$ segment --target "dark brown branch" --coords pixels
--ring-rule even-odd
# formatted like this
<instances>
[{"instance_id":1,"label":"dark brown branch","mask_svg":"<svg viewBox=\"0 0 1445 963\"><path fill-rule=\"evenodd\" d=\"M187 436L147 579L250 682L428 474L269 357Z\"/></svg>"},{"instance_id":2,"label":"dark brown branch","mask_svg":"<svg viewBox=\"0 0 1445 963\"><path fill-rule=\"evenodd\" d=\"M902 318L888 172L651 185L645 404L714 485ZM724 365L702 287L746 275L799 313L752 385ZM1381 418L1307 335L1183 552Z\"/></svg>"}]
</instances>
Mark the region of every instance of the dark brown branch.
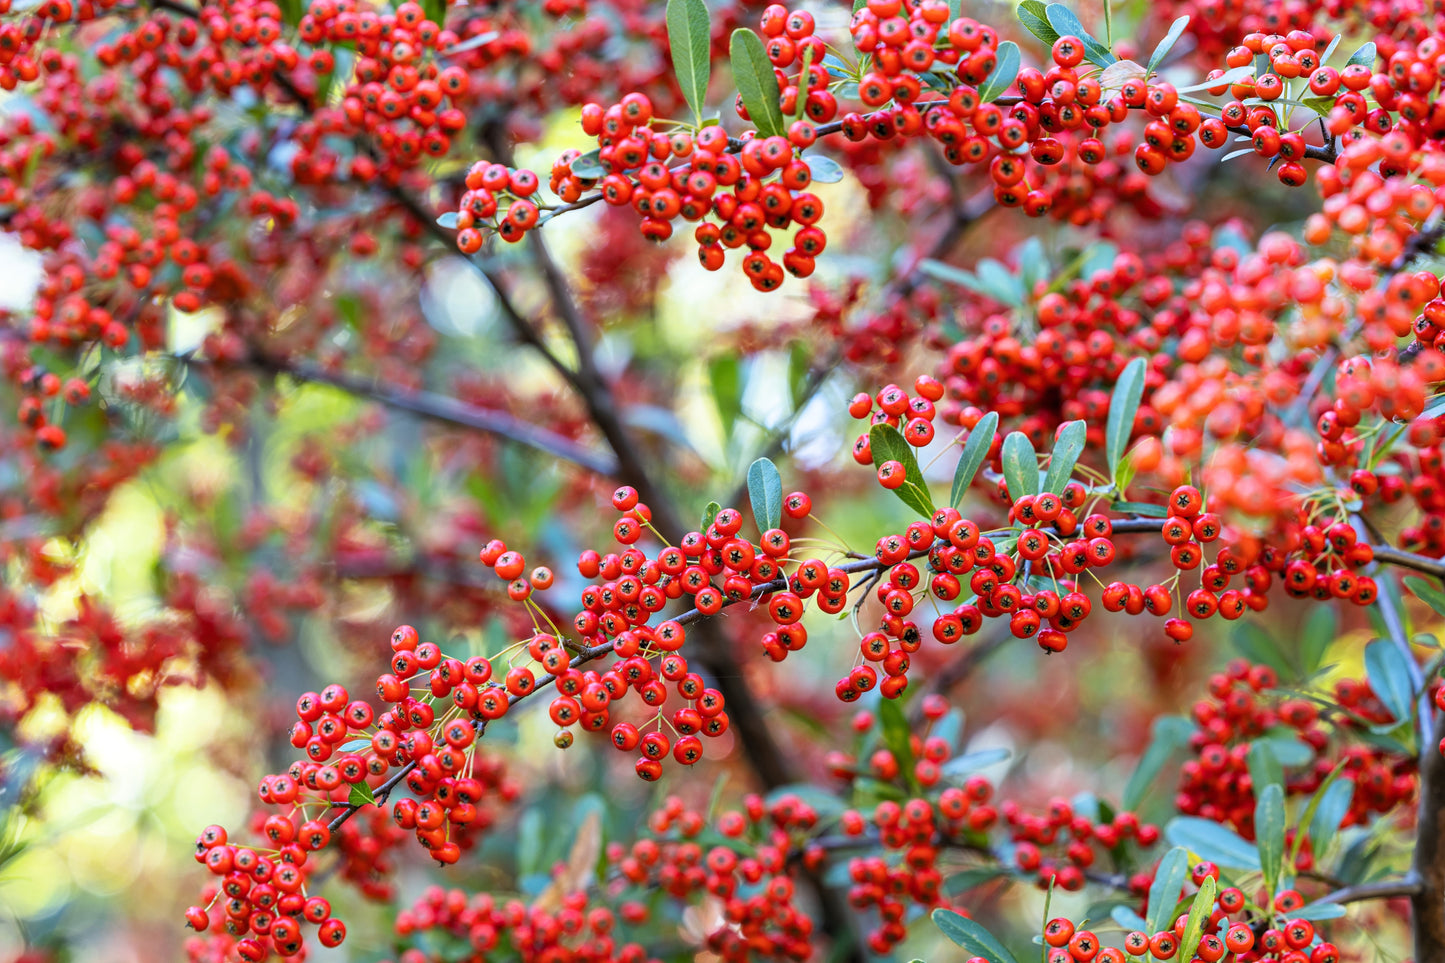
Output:
<instances>
[{"instance_id":1,"label":"dark brown branch","mask_svg":"<svg viewBox=\"0 0 1445 963\"><path fill-rule=\"evenodd\" d=\"M1434 704L1404 626L1403 617L1390 593L1381 592L1376 603L1391 642L1402 655L1408 668L1412 690L1417 699L1415 727L1418 739L1418 825L1411 874L1420 887L1411 897L1415 960L1432 962L1445 961L1445 757L1435 740L1436 733ZM1369 531L1362 516L1352 514L1351 519L1358 530Z\"/></svg>"},{"instance_id":2,"label":"dark brown branch","mask_svg":"<svg viewBox=\"0 0 1445 963\"><path fill-rule=\"evenodd\" d=\"M1321 897L1317 902L1329 902L1341 904L1379 899L1387 899L1401 897L1416 897L1420 892L1422 887L1417 879L1408 876L1399 880L1377 882L1345 887Z\"/></svg>"},{"instance_id":3,"label":"dark brown branch","mask_svg":"<svg viewBox=\"0 0 1445 963\"><path fill-rule=\"evenodd\" d=\"M450 426L475 430L539 451L603 476L616 476L618 469L616 461L609 455L517 418L506 412L484 409L441 394L404 388L326 369L307 362L289 360L261 352L254 352L241 364L275 374L284 374L299 380L332 386L360 398L373 401ZM210 364L190 357L177 356L187 366Z\"/></svg>"}]
</instances>

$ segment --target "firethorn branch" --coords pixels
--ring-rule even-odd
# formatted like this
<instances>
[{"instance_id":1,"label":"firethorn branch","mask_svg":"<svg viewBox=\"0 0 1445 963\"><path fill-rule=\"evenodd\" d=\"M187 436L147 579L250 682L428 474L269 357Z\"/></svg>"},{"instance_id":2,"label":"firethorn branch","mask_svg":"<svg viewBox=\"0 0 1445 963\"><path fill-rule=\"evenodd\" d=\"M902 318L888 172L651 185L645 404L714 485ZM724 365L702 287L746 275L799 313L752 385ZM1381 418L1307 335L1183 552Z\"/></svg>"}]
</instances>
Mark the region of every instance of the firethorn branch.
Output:
<instances>
[{"instance_id":1,"label":"firethorn branch","mask_svg":"<svg viewBox=\"0 0 1445 963\"><path fill-rule=\"evenodd\" d=\"M504 412L489 410L468 404L449 396L426 391L408 389L326 369L308 362L287 359L254 350L241 364L275 374L284 374L297 380L328 385L352 395L454 427L480 431L558 458L604 477L616 477L619 468L614 458ZM215 362L201 362L190 356L177 356L178 361L190 366Z\"/></svg>"},{"instance_id":2,"label":"firethorn branch","mask_svg":"<svg viewBox=\"0 0 1445 963\"><path fill-rule=\"evenodd\" d=\"M1412 691L1417 694L1418 764L1418 828L1411 873L1417 888L1410 894L1416 958L1422 960L1445 959L1445 755L1435 741L1434 704L1392 594L1382 592L1377 604L1391 642L1401 653L1409 674ZM1361 517L1357 515L1351 519L1361 531L1366 528Z\"/></svg>"},{"instance_id":3,"label":"firethorn branch","mask_svg":"<svg viewBox=\"0 0 1445 963\"><path fill-rule=\"evenodd\" d=\"M1319 902L1330 902L1342 904L1379 899L1389 899L1401 897L1417 897L1422 888L1421 883L1410 874L1399 880L1384 881L1344 887L1320 897Z\"/></svg>"}]
</instances>

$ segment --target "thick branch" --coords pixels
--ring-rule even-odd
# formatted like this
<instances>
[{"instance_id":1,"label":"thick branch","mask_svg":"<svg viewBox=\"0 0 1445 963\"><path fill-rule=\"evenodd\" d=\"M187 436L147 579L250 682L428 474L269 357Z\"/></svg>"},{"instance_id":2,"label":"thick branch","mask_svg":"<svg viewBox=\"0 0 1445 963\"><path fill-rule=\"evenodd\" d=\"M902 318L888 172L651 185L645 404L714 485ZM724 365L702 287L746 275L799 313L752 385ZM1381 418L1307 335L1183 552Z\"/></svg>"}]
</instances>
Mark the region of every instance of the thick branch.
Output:
<instances>
[{"instance_id":1,"label":"thick branch","mask_svg":"<svg viewBox=\"0 0 1445 963\"><path fill-rule=\"evenodd\" d=\"M284 374L305 381L333 386L355 396L376 402L450 426L477 430L550 455L600 475L615 476L619 470L616 461L606 453L587 447L556 433L521 420L505 412L483 409L444 395L401 387L329 370L307 362L289 360L260 352L253 352L242 364L277 374ZM181 362L191 366L204 364L192 358L180 357Z\"/></svg>"},{"instance_id":2,"label":"thick branch","mask_svg":"<svg viewBox=\"0 0 1445 963\"><path fill-rule=\"evenodd\" d=\"M1418 879L1408 876L1400 880L1384 881L1345 887L1321 897L1318 901L1342 904L1371 900L1418 896L1422 888Z\"/></svg>"}]
</instances>

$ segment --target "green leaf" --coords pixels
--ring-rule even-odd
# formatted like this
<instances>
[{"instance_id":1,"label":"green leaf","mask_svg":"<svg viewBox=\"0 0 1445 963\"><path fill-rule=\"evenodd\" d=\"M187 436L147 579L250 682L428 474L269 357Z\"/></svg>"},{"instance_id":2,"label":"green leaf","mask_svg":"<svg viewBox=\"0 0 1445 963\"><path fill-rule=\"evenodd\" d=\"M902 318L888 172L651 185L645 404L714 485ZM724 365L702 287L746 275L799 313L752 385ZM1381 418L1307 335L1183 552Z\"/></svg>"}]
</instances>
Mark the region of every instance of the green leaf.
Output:
<instances>
[{"instance_id":1,"label":"green leaf","mask_svg":"<svg viewBox=\"0 0 1445 963\"><path fill-rule=\"evenodd\" d=\"M1301 103L1322 117L1328 117L1332 110L1335 104L1335 96L1313 96L1302 98Z\"/></svg>"},{"instance_id":2,"label":"green leaf","mask_svg":"<svg viewBox=\"0 0 1445 963\"><path fill-rule=\"evenodd\" d=\"M1413 576L1403 579L1404 584L1415 596L1428 604L1437 614L1445 615L1445 592L1429 582L1422 578Z\"/></svg>"},{"instance_id":3,"label":"green leaf","mask_svg":"<svg viewBox=\"0 0 1445 963\"><path fill-rule=\"evenodd\" d=\"M1001 748L979 750L954 757L941 765L940 774L944 779L955 780L1009 759L1011 754L1009 750Z\"/></svg>"},{"instance_id":4,"label":"green leaf","mask_svg":"<svg viewBox=\"0 0 1445 963\"><path fill-rule=\"evenodd\" d=\"M947 896L955 897L979 886L1006 875L1006 870L1001 866L996 865L969 869L949 876L943 883L943 891Z\"/></svg>"},{"instance_id":5,"label":"green leaf","mask_svg":"<svg viewBox=\"0 0 1445 963\"><path fill-rule=\"evenodd\" d=\"M284 25L295 27L299 22L303 13L301 0L280 0L279 4Z\"/></svg>"},{"instance_id":6,"label":"green leaf","mask_svg":"<svg viewBox=\"0 0 1445 963\"><path fill-rule=\"evenodd\" d=\"M1012 307L1022 307L1025 295L1021 279L1012 273L1002 262L989 258L983 258L974 267L980 282L992 298L1002 304Z\"/></svg>"},{"instance_id":7,"label":"green leaf","mask_svg":"<svg viewBox=\"0 0 1445 963\"><path fill-rule=\"evenodd\" d=\"M1322 664L1330 646L1338 636L1339 626L1339 618L1337 608L1329 605L1313 605L1300 630L1301 639L1299 653L1302 675L1308 677L1318 670Z\"/></svg>"},{"instance_id":8,"label":"green leaf","mask_svg":"<svg viewBox=\"0 0 1445 963\"><path fill-rule=\"evenodd\" d=\"M443 227L451 230L455 230L457 226L458 212L454 211L448 211L439 216L436 220L437 224Z\"/></svg>"},{"instance_id":9,"label":"green leaf","mask_svg":"<svg viewBox=\"0 0 1445 963\"><path fill-rule=\"evenodd\" d=\"M721 510L722 506L717 501L710 501L705 508L701 520L699 531L705 533Z\"/></svg>"},{"instance_id":10,"label":"green leaf","mask_svg":"<svg viewBox=\"0 0 1445 963\"><path fill-rule=\"evenodd\" d=\"M1256 797L1265 787L1275 785L1282 785L1284 779L1282 766L1268 742L1260 739L1250 744L1247 756L1247 764Z\"/></svg>"},{"instance_id":11,"label":"green leaf","mask_svg":"<svg viewBox=\"0 0 1445 963\"><path fill-rule=\"evenodd\" d=\"M1249 621L1240 621L1230 635L1230 640L1238 652L1252 662L1267 664L1283 678L1293 677L1294 672L1274 638L1258 625Z\"/></svg>"},{"instance_id":12,"label":"green leaf","mask_svg":"<svg viewBox=\"0 0 1445 963\"><path fill-rule=\"evenodd\" d=\"M1271 753L1281 766L1288 768L1306 765L1314 758L1314 748L1295 737L1289 729L1282 728L1271 731L1256 741L1260 744L1267 745Z\"/></svg>"},{"instance_id":13,"label":"green leaf","mask_svg":"<svg viewBox=\"0 0 1445 963\"><path fill-rule=\"evenodd\" d=\"M1312 800L1310 805L1315 810L1310 818L1308 831L1316 858L1321 857L1327 850L1351 806L1355 786L1351 780L1342 778L1320 789L1318 800Z\"/></svg>"},{"instance_id":14,"label":"green leaf","mask_svg":"<svg viewBox=\"0 0 1445 963\"><path fill-rule=\"evenodd\" d=\"M769 458L759 458L752 463L747 474L747 485L754 519L760 532L776 528L781 524L783 495L781 478L778 469Z\"/></svg>"},{"instance_id":15,"label":"green leaf","mask_svg":"<svg viewBox=\"0 0 1445 963\"><path fill-rule=\"evenodd\" d=\"M426 18L439 26L444 26L447 7L447 0L421 0L424 14Z\"/></svg>"},{"instance_id":16,"label":"green leaf","mask_svg":"<svg viewBox=\"0 0 1445 963\"><path fill-rule=\"evenodd\" d=\"M534 807L526 809L519 821L517 828L516 859L519 876L530 876L544 871L543 862L543 838L545 830L544 814L540 808Z\"/></svg>"},{"instance_id":17,"label":"green leaf","mask_svg":"<svg viewBox=\"0 0 1445 963\"><path fill-rule=\"evenodd\" d=\"M1190 22L1190 17L1186 15L1175 20L1164 38L1159 42L1146 65L1146 71L1149 75L1154 73L1175 45Z\"/></svg>"},{"instance_id":18,"label":"green leaf","mask_svg":"<svg viewBox=\"0 0 1445 963\"><path fill-rule=\"evenodd\" d=\"M1257 791L1255 818L1256 846L1267 891L1271 896L1276 892L1283 864L1286 818L1283 787L1278 783L1272 783Z\"/></svg>"},{"instance_id":19,"label":"green leaf","mask_svg":"<svg viewBox=\"0 0 1445 963\"><path fill-rule=\"evenodd\" d=\"M1040 238L1036 236L1030 236L1015 251L1015 256L1019 269L1019 278L1025 297L1032 297L1035 286L1049 278L1051 269L1048 256Z\"/></svg>"},{"instance_id":20,"label":"green leaf","mask_svg":"<svg viewBox=\"0 0 1445 963\"><path fill-rule=\"evenodd\" d=\"M708 376L715 406L726 433L731 436L734 422L741 416L744 391L744 380L741 366L737 357L729 355L715 358L708 363Z\"/></svg>"},{"instance_id":21,"label":"green leaf","mask_svg":"<svg viewBox=\"0 0 1445 963\"><path fill-rule=\"evenodd\" d=\"M878 704L877 712L884 744L894 757L900 770L912 778L915 760L911 745L912 729L898 701L893 699L881 699Z\"/></svg>"},{"instance_id":22,"label":"green leaf","mask_svg":"<svg viewBox=\"0 0 1445 963\"><path fill-rule=\"evenodd\" d=\"M1182 961L1192 960L1202 938L1204 924L1211 916L1213 911L1217 884L1211 875L1203 880L1191 906L1177 957Z\"/></svg>"},{"instance_id":23,"label":"green leaf","mask_svg":"<svg viewBox=\"0 0 1445 963\"><path fill-rule=\"evenodd\" d=\"M1376 640L1366 646L1364 659L1368 681L1381 702L1391 713L1394 719L1400 722L1413 720L1411 668L1405 654L1391 642L1386 640Z\"/></svg>"},{"instance_id":24,"label":"green leaf","mask_svg":"<svg viewBox=\"0 0 1445 963\"><path fill-rule=\"evenodd\" d=\"M1347 912L1346 907L1338 903L1323 900L1319 900L1292 911L1288 914L1291 919L1303 919L1313 921L1336 919L1345 916Z\"/></svg>"},{"instance_id":25,"label":"green leaf","mask_svg":"<svg viewBox=\"0 0 1445 963\"><path fill-rule=\"evenodd\" d=\"M337 751L344 753L351 753L364 751L371 748L373 742L368 738L360 738L347 741L339 747Z\"/></svg>"},{"instance_id":26,"label":"green leaf","mask_svg":"<svg viewBox=\"0 0 1445 963\"><path fill-rule=\"evenodd\" d=\"M1142 397L1147 367L1146 359L1140 357L1134 359L1127 364L1113 390L1108 414L1106 432L1106 457L1110 470L1110 479L1114 479L1132 434L1134 421Z\"/></svg>"},{"instance_id":27,"label":"green leaf","mask_svg":"<svg viewBox=\"0 0 1445 963\"><path fill-rule=\"evenodd\" d=\"M874 465L881 465L887 461L894 460L903 464L905 471L905 482L893 491L902 501L925 518L931 517L935 510L932 498L917 462L913 449L896 429L886 424L873 425L870 431L870 443Z\"/></svg>"},{"instance_id":28,"label":"green leaf","mask_svg":"<svg viewBox=\"0 0 1445 963\"><path fill-rule=\"evenodd\" d=\"M765 804L770 807L785 795L795 796L815 811L821 820L830 821L838 818L849 807L843 799L811 783L799 783L780 786L769 793L765 799Z\"/></svg>"},{"instance_id":29,"label":"green leaf","mask_svg":"<svg viewBox=\"0 0 1445 963\"><path fill-rule=\"evenodd\" d=\"M842 182L845 173L844 168L829 156L818 154L806 154L802 158L809 168L813 182L828 184Z\"/></svg>"},{"instance_id":30,"label":"green leaf","mask_svg":"<svg viewBox=\"0 0 1445 963\"><path fill-rule=\"evenodd\" d=\"M1017 7L1016 14L1019 21L1037 38L1047 47L1052 47L1053 43L1058 39L1059 35L1047 21L1046 5L1040 0L1026 0Z\"/></svg>"},{"instance_id":31,"label":"green leaf","mask_svg":"<svg viewBox=\"0 0 1445 963\"><path fill-rule=\"evenodd\" d=\"M999 418L996 412L986 412L969 434L955 471L950 497L950 505L957 507L960 503L989 453L995 436Z\"/></svg>"},{"instance_id":32,"label":"green leaf","mask_svg":"<svg viewBox=\"0 0 1445 963\"><path fill-rule=\"evenodd\" d=\"M1194 728L1189 719L1177 715L1166 715L1155 718L1152 727L1151 741L1125 787L1120 803L1126 811L1133 811L1137 809L1153 781L1170 757L1187 744Z\"/></svg>"},{"instance_id":33,"label":"green leaf","mask_svg":"<svg viewBox=\"0 0 1445 963\"><path fill-rule=\"evenodd\" d=\"M374 804L375 798L373 790L364 780L350 785L348 803L353 806L361 806Z\"/></svg>"},{"instance_id":34,"label":"green leaf","mask_svg":"<svg viewBox=\"0 0 1445 963\"><path fill-rule=\"evenodd\" d=\"M762 136L781 136L786 133L780 105L780 93L772 65L768 59L761 39L751 29L739 28L733 31L730 42L730 58L734 80L749 116Z\"/></svg>"},{"instance_id":35,"label":"green leaf","mask_svg":"<svg viewBox=\"0 0 1445 963\"><path fill-rule=\"evenodd\" d=\"M569 166L573 175L579 178L590 180L605 177L609 171L600 160L600 148L582 154L571 162Z\"/></svg>"},{"instance_id":36,"label":"green leaf","mask_svg":"<svg viewBox=\"0 0 1445 963\"><path fill-rule=\"evenodd\" d=\"M1357 49L1348 59L1345 65L1346 67L1358 64L1373 69L1377 56L1377 48L1375 42L1367 42Z\"/></svg>"},{"instance_id":37,"label":"green leaf","mask_svg":"<svg viewBox=\"0 0 1445 963\"><path fill-rule=\"evenodd\" d=\"M1017 44L1012 41L1005 41L999 44L996 53L996 65L979 89L980 102L990 103L1002 96L1016 80L1021 64L1021 56Z\"/></svg>"},{"instance_id":38,"label":"green leaf","mask_svg":"<svg viewBox=\"0 0 1445 963\"><path fill-rule=\"evenodd\" d=\"M1034 495L1038 493L1038 472L1037 455L1027 435L1019 431L1014 431L1005 437L1001 452L1002 469L1008 489L1009 497L1015 501L1025 495Z\"/></svg>"},{"instance_id":39,"label":"green leaf","mask_svg":"<svg viewBox=\"0 0 1445 963\"><path fill-rule=\"evenodd\" d=\"M1061 495L1085 447L1087 429L1084 420L1075 420L1064 423L1059 429L1051 455L1050 464L1043 486L1042 491Z\"/></svg>"},{"instance_id":40,"label":"green leaf","mask_svg":"<svg viewBox=\"0 0 1445 963\"><path fill-rule=\"evenodd\" d=\"M665 16L670 51L674 69L681 90L697 121L701 123L710 76L711 37L709 13L703 0L667 0Z\"/></svg>"},{"instance_id":41,"label":"green leaf","mask_svg":"<svg viewBox=\"0 0 1445 963\"><path fill-rule=\"evenodd\" d=\"M944 716L934 723L929 733L929 737L943 740L948 746L951 753L957 751L964 727L964 714L958 708L952 708Z\"/></svg>"},{"instance_id":42,"label":"green leaf","mask_svg":"<svg viewBox=\"0 0 1445 963\"><path fill-rule=\"evenodd\" d=\"M1074 13L1061 3L1050 3L1046 8L1047 20L1059 36L1070 35L1077 36L1085 43L1086 59L1097 66L1105 67L1117 60L1108 49L1087 31Z\"/></svg>"},{"instance_id":43,"label":"green leaf","mask_svg":"<svg viewBox=\"0 0 1445 963\"><path fill-rule=\"evenodd\" d=\"M1151 934L1165 929L1172 921L1171 913L1179 897L1189 872L1188 852L1182 847L1174 847L1162 858L1149 891L1146 913L1146 932Z\"/></svg>"},{"instance_id":44,"label":"green leaf","mask_svg":"<svg viewBox=\"0 0 1445 963\"><path fill-rule=\"evenodd\" d=\"M992 963L1018 963L1011 953L986 929L975 921L950 910L940 908L933 911L930 917L946 937L972 955L982 957Z\"/></svg>"},{"instance_id":45,"label":"green leaf","mask_svg":"<svg viewBox=\"0 0 1445 963\"><path fill-rule=\"evenodd\" d=\"M1161 518L1167 517L1167 510L1162 506L1155 504L1126 501L1112 502L1112 507L1117 511L1136 515L1144 517Z\"/></svg>"},{"instance_id":46,"label":"green leaf","mask_svg":"<svg viewBox=\"0 0 1445 963\"><path fill-rule=\"evenodd\" d=\"M1183 846L1202 859L1213 862L1223 867L1258 871L1261 867L1256 847L1242 838L1238 834L1218 823L1198 817L1180 816L1173 819L1166 826L1164 835L1169 842L1177 846Z\"/></svg>"},{"instance_id":47,"label":"green leaf","mask_svg":"<svg viewBox=\"0 0 1445 963\"><path fill-rule=\"evenodd\" d=\"M1127 931L1131 930L1146 931L1148 926L1147 921L1132 908L1122 903L1113 907L1110 912L1111 919L1123 929Z\"/></svg>"}]
</instances>

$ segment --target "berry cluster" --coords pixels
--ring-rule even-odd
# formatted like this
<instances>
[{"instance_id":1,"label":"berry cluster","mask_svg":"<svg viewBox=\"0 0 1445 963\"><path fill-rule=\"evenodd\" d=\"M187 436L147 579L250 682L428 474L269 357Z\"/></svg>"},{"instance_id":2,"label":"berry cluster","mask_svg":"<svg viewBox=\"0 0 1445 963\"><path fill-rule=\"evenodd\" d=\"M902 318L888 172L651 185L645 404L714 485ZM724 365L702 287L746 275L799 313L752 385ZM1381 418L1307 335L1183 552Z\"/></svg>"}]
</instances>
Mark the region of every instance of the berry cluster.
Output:
<instances>
[{"instance_id":1,"label":"berry cluster","mask_svg":"<svg viewBox=\"0 0 1445 963\"><path fill-rule=\"evenodd\" d=\"M1198 727L1190 742L1196 757L1183 764L1175 803L1180 811L1232 826L1248 839L1254 839L1255 794L1248 763L1252 743L1279 726L1294 730L1311 755L1283 784L1286 795L1313 794L1338 766L1343 767L1343 777L1355 783L1344 825L1364 824L1373 813L1388 813L1415 797L1415 760L1369 743L1343 744L1366 727L1393 721L1365 680L1341 679L1333 691L1341 710L1326 721L1313 701L1270 694L1279 684L1271 668L1235 659L1224 672L1209 676L1208 697L1194 703L1192 714ZM1301 844L1296 864L1301 871L1310 869L1313 861L1307 839Z\"/></svg>"},{"instance_id":2,"label":"berry cluster","mask_svg":"<svg viewBox=\"0 0 1445 963\"><path fill-rule=\"evenodd\" d=\"M234 940L235 957L248 963L261 963L272 951L284 957L296 957L304 950L303 924L315 924L317 938L323 946L339 946L346 936L346 925L332 916L330 904L324 897L304 895L306 883L313 866L307 854L324 848L330 840L330 830L320 820L308 820L298 827L289 818L276 816L266 822L267 837L277 847L271 856L229 843L226 829L211 825L197 839L195 859L221 880L209 902L221 901L219 926ZM212 926L212 909L195 906L186 911L187 925L200 933Z\"/></svg>"},{"instance_id":3,"label":"berry cluster","mask_svg":"<svg viewBox=\"0 0 1445 963\"><path fill-rule=\"evenodd\" d=\"M1342 954L1334 944L1318 939L1312 921L1288 916L1305 904L1300 894L1292 890L1281 891L1271 903L1262 899L1268 910L1252 904L1241 890L1230 887L1218 890L1194 946L1192 959L1205 963L1227 960L1276 961L1280 963L1339 963ZM1066 917L1053 918L1044 925L1043 936L1046 963L1118 963L1138 959L1160 961L1176 958L1185 942L1190 914L1186 912L1173 919L1169 926L1153 933L1135 929L1124 934L1121 948L1103 945L1095 932L1078 926ZM1207 879L1219 880L1219 868L1211 863L1197 863L1190 875L1197 887Z\"/></svg>"}]
</instances>

